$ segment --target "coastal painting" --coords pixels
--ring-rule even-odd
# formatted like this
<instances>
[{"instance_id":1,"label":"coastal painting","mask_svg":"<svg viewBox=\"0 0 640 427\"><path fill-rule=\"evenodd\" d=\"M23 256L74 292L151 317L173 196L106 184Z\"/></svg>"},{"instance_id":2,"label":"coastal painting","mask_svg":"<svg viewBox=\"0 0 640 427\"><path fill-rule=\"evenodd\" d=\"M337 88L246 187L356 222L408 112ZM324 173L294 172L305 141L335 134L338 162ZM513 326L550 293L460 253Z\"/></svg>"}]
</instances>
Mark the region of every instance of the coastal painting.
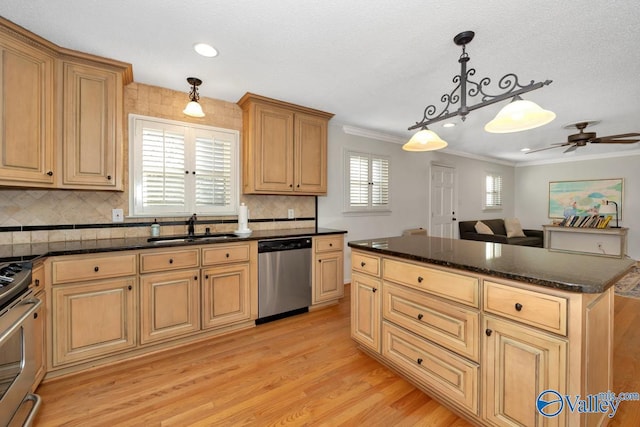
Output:
<instances>
[{"instance_id":1,"label":"coastal painting","mask_svg":"<svg viewBox=\"0 0 640 427\"><path fill-rule=\"evenodd\" d=\"M597 214L601 205L607 200L617 203L619 218L622 220L623 178L615 179L584 180L574 181L561 181L549 182L549 218L563 218L572 215L580 215L580 216Z\"/></svg>"}]
</instances>

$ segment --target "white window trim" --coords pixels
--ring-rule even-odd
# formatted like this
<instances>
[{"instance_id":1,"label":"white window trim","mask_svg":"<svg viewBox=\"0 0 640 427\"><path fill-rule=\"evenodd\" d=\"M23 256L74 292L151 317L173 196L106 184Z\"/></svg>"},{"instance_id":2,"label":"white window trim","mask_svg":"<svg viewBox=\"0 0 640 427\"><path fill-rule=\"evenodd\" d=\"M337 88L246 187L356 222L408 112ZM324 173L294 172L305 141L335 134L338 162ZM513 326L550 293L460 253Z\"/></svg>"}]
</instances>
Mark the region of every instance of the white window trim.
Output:
<instances>
[{"instance_id":1,"label":"white window trim","mask_svg":"<svg viewBox=\"0 0 640 427\"><path fill-rule=\"evenodd\" d=\"M387 215L391 214L392 195L391 192L392 185L391 158L390 156L356 150L355 149L343 148L343 172L344 176L343 185L343 214L351 216L380 215ZM372 158L378 158L387 160L389 169L389 180L388 178L389 193L388 204L384 206L371 207L371 197L369 201L369 206L365 207L352 207L350 204L350 154L355 154L369 158L369 170L371 170L371 162Z\"/></svg>"},{"instance_id":2,"label":"white window trim","mask_svg":"<svg viewBox=\"0 0 640 427\"><path fill-rule=\"evenodd\" d=\"M504 201L504 179L503 174L498 172L492 171L486 171L484 175L483 185L482 202L482 211L499 211L503 209ZM501 180L500 196L501 204L493 206L488 206L486 202L487 198L487 187L486 182L488 176L495 177L499 177Z\"/></svg>"},{"instance_id":3,"label":"white window trim","mask_svg":"<svg viewBox=\"0 0 640 427\"><path fill-rule=\"evenodd\" d=\"M134 114L129 114L129 217L146 218L152 217L156 218L182 216L189 216L194 213L201 214L205 216L220 216L237 215L240 195L239 131L235 130L195 124L186 122ZM138 120L156 122L166 126L175 126L187 129L187 134L195 134L199 129L208 132L219 132L229 134L233 139L233 149L231 162L235 166L232 175L232 186L231 195L232 199L229 206L225 208L202 209L191 206L185 206L184 210L174 210L160 207L156 212L141 212L138 203L142 198L141 169L135 166L141 164L140 159L141 155L140 150L135 141L137 129L136 125ZM193 169L192 163L194 159L187 158L184 166ZM192 147L187 147L185 151L190 151Z\"/></svg>"}]
</instances>

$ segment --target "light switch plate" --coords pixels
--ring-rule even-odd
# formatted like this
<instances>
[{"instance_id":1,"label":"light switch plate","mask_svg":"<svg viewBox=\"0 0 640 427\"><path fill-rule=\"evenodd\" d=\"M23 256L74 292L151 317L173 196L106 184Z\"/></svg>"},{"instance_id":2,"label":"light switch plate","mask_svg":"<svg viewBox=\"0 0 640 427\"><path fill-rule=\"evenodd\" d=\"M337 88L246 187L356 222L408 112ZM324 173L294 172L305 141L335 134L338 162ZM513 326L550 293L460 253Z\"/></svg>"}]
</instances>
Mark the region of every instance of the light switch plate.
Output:
<instances>
[{"instance_id":1,"label":"light switch plate","mask_svg":"<svg viewBox=\"0 0 640 427\"><path fill-rule=\"evenodd\" d=\"M124 220L123 209L112 209L112 222L115 223L119 223L124 222Z\"/></svg>"},{"instance_id":2,"label":"light switch plate","mask_svg":"<svg viewBox=\"0 0 640 427\"><path fill-rule=\"evenodd\" d=\"M288 219L294 219L294 209L288 209Z\"/></svg>"}]
</instances>

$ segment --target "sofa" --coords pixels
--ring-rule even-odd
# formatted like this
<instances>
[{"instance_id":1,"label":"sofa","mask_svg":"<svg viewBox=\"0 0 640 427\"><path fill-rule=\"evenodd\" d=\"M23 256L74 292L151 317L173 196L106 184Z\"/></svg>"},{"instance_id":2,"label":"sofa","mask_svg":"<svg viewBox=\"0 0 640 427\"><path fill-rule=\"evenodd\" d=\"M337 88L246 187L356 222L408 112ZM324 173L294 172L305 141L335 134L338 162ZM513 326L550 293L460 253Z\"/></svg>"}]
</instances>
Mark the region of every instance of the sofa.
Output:
<instances>
[{"instance_id":1,"label":"sofa","mask_svg":"<svg viewBox=\"0 0 640 427\"><path fill-rule=\"evenodd\" d=\"M458 222L460 239L480 241L536 247L543 247L543 230L523 229L520 226L519 221L511 219L509 223L512 232L509 237L507 231L504 219L490 219L486 220L482 220L462 221ZM476 225L479 221L488 227L493 234L489 234L489 231L485 229L482 233L476 229ZM515 227L515 234L524 234L524 236L513 236L514 232ZM482 232L482 224L478 227ZM522 233L518 233L521 229Z\"/></svg>"}]
</instances>

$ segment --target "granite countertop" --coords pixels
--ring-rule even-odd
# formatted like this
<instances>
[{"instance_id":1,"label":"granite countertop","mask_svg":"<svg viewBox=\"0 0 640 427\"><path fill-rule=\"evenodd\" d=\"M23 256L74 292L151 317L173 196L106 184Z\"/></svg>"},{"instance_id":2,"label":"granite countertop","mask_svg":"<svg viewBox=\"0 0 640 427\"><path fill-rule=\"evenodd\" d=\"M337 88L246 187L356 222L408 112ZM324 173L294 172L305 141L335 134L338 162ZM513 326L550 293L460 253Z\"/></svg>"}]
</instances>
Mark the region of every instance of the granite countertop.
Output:
<instances>
[{"instance_id":1,"label":"granite countertop","mask_svg":"<svg viewBox=\"0 0 640 427\"><path fill-rule=\"evenodd\" d=\"M149 237L138 237L76 241L4 245L0 245L0 261L32 260L39 257L107 252L182 246L229 243L235 242L281 238L292 238L306 236L314 236L334 234L345 234L347 231L321 228L297 228L290 229L253 231L251 235L246 237L239 237L235 236L217 240L200 240L196 239L191 241L178 240L174 241L148 242ZM172 236L161 236L158 238L169 238Z\"/></svg>"},{"instance_id":2,"label":"granite countertop","mask_svg":"<svg viewBox=\"0 0 640 427\"><path fill-rule=\"evenodd\" d=\"M402 236L348 242L351 248L387 255L484 274L500 278L516 280L532 284L580 293L601 293L613 285L635 265L635 261L631 259L618 259L589 255L581 255L549 251L548 249L474 241L420 236Z\"/></svg>"}]
</instances>

